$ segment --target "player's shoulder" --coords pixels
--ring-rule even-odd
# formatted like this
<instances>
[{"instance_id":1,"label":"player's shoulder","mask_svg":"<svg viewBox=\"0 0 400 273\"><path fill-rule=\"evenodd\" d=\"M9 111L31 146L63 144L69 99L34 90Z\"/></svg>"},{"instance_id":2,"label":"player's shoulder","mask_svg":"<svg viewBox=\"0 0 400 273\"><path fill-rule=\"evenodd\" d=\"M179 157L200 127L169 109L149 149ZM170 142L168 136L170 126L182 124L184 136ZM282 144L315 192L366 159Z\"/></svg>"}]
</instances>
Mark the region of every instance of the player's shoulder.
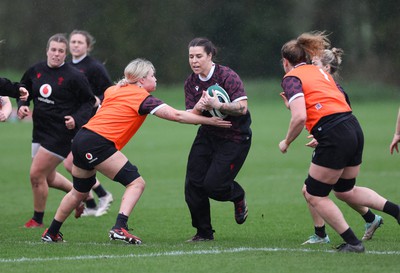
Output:
<instances>
[{"instance_id":1,"label":"player's shoulder","mask_svg":"<svg viewBox=\"0 0 400 273\"><path fill-rule=\"evenodd\" d=\"M198 82L199 77L195 73L191 73L186 79L184 83L184 85L185 87L192 86L196 85L197 80Z\"/></svg>"},{"instance_id":2,"label":"player's shoulder","mask_svg":"<svg viewBox=\"0 0 400 273\"><path fill-rule=\"evenodd\" d=\"M215 65L215 71L218 73L233 74L237 74L232 68L226 65L216 64Z\"/></svg>"},{"instance_id":3,"label":"player's shoulder","mask_svg":"<svg viewBox=\"0 0 400 273\"><path fill-rule=\"evenodd\" d=\"M198 75L193 72L189 74L186 79L185 82L189 82L194 80L198 78Z\"/></svg>"},{"instance_id":4,"label":"player's shoulder","mask_svg":"<svg viewBox=\"0 0 400 273\"><path fill-rule=\"evenodd\" d=\"M83 73L75 66L71 63L69 62L62 65L64 66L64 70L71 74L72 75L77 76L75 75L79 75L79 77L85 77Z\"/></svg>"},{"instance_id":5,"label":"player's shoulder","mask_svg":"<svg viewBox=\"0 0 400 273\"><path fill-rule=\"evenodd\" d=\"M241 80L239 74L228 66L220 65L216 65L215 73L218 80L221 81L232 80L241 82Z\"/></svg>"},{"instance_id":6,"label":"player's shoulder","mask_svg":"<svg viewBox=\"0 0 400 273\"><path fill-rule=\"evenodd\" d=\"M26 71L24 75L28 77L35 77L39 79L38 75L49 74L53 73L52 72L50 67L48 66L46 61L40 61L30 66Z\"/></svg>"},{"instance_id":7,"label":"player's shoulder","mask_svg":"<svg viewBox=\"0 0 400 273\"><path fill-rule=\"evenodd\" d=\"M96 67L100 67L102 68L104 67L104 63L95 58L91 56L87 56L85 59L86 62L88 66Z\"/></svg>"},{"instance_id":8,"label":"player's shoulder","mask_svg":"<svg viewBox=\"0 0 400 273\"><path fill-rule=\"evenodd\" d=\"M41 69L48 68L47 62L45 61L40 61L36 63L31 66L30 66L28 70L36 70Z\"/></svg>"}]
</instances>

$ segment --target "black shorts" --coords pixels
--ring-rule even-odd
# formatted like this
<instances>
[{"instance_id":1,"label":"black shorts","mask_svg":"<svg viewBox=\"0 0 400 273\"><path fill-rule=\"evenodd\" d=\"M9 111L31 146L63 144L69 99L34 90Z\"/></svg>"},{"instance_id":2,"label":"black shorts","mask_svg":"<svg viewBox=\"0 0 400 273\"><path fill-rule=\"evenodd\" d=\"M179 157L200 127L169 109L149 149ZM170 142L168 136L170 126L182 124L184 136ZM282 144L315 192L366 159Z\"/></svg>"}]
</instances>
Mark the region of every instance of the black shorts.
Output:
<instances>
[{"instance_id":1,"label":"black shorts","mask_svg":"<svg viewBox=\"0 0 400 273\"><path fill-rule=\"evenodd\" d=\"M312 132L315 138L319 142L312 156L312 163L321 166L334 169L343 169L344 167L361 165L364 142L364 138L362 130L355 116L351 115L349 118L339 123L326 131L319 133L315 130Z\"/></svg>"},{"instance_id":2,"label":"black shorts","mask_svg":"<svg viewBox=\"0 0 400 273\"><path fill-rule=\"evenodd\" d=\"M96 133L85 128L82 128L76 135L73 141L72 148L73 160L73 164L78 167L82 169L89 170L93 170L95 166L101 163L107 159L116 152L118 151L115 146L113 142Z\"/></svg>"},{"instance_id":3,"label":"black shorts","mask_svg":"<svg viewBox=\"0 0 400 273\"><path fill-rule=\"evenodd\" d=\"M60 156L66 158L71 151L72 141L76 132L77 131L71 130L67 130L64 123L55 122L53 118L49 118L49 120L34 121L33 127L32 138L32 143L37 143L47 150Z\"/></svg>"},{"instance_id":4,"label":"black shorts","mask_svg":"<svg viewBox=\"0 0 400 273\"><path fill-rule=\"evenodd\" d=\"M251 136L246 140L238 143L214 136L206 133L199 130L191 148L187 164L186 183L197 188L213 190L207 194L214 199L220 201L227 201L233 194L237 197L244 194L243 189L235 181L236 177L243 165L246 159L251 146Z\"/></svg>"}]
</instances>

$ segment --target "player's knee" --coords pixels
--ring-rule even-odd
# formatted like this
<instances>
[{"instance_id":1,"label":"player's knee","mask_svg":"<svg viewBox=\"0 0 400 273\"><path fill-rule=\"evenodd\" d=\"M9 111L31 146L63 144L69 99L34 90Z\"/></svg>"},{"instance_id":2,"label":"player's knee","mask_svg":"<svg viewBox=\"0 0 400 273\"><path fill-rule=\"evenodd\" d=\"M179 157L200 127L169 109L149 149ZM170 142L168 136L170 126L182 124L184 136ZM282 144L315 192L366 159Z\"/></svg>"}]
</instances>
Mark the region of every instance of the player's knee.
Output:
<instances>
[{"instance_id":1,"label":"player's knee","mask_svg":"<svg viewBox=\"0 0 400 273\"><path fill-rule=\"evenodd\" d=\"M350 197L351 199L352 190L353 190L355 186L356 180L355 178L350 179L346 179L340 178L333 188L335 196L339 199L343 201L347 201Z\"/></svg>"},{"instance_id":2,"label":"player's knee","mask_svg":"<svg viewBox=\"0 0 400 273\"><path fill-rule=\"evenodd\" d=\"M140 179L144 182L139 182L138 178L142 177L141 176L138 171L137 167L133 165L128 161L126 163L120 170L116 175L113 180L125 186L125 187L132 183L136 180L144 186L145 183L143 179Z\"/></svg>"},{"instance_id":3,"label":"player's knee","mask_svg":"<svg viewBox=\"0 0 400 273\"><path fill-rule=\"evenodd\" d=\"M337 182L333 187L333 189L335 192L342 193L351 191L354 187L356 183L356 178L348 179L346 179L340 178Z\"/></svg>"},{"instance_id":4,"label":"player's knee","mask_svg":"<svg viewBox=\"0 0 400 273\"><path fill-rule=\"evenodd\" d=\"M40 172L31 171L30 174L30 180L32 187L39 187L41 185L46 183L47 181Z\"/></svg>"},{"instance_id":5,"label":"player's knee","mask_svg":"<svg viewBox=\"0 0 400 273\"><path fill-rule=\"evenodd\" d=\"M203 187L203 189L207 194L209 196L212 194L216 191L216 186L211 183L205 183Z\"/></svg>"},{"instance_id":6,"label":"player's knee","mask_svg":"<svg viewBox=\"0 0 400 273\"><path fill-rule=\"evenodd\" d=\"M71 188L73 189L68 193L76 200L82 201L86 200L87 196L89 195L90 191L88 192L81 192L75 189L75 188Z\"/></svg>"},{"instance_id":7,"label":"player's knee","mask_svg":"<svg viewBox=\"0 0 400 273\"><path fill-rule=\"evenodd\" d=\"M216 183L204 183L203 189L207 196L211 198L216 200L220 200L222 196L226 195L226 193L231 191L231 187L229 186L219 185Z\"/></svg>"},{"instance_id":8,"label":"player's knee","mask_svg":"<svg viewBox=\"0 0 400 273\"><path fill-rule=\"evenodd\" d=\"M96 177L94 174L93 176L86 178L80 178L73 176L73 188L77 191L81 193L87 193L91 190L93 186L96 182Z\"/></svg>"},{"instance_id":9,"label":"player's knee","mask_svg":"<svg viewBox=\"0 0 400 273\"><path fill-rule=\"evenodd\" d=\"M351 198L349 194L349 192L338 192L334 191L334 194L336 197L338 199L345 202L349 199Z\"/></svg>"},{"instance_id":10,"label":"player's knee","mask_svg":"<svg viewBox=\"0 0 400 273\"><path fill-rule=\"evenodd\" d=\"M234 181L230 178L226 176L216 175L210 175L206 176L201 186L206 193L211 197L215 195L223 195L232 190Z\"/></svg>"},{"instance_id":11,"label":"player's knee","mask_svg":"<svg viewBox=\"0 0 400 273\"><path fill-rule=\"evenodd\" d=\"M333 185L327 184L322 182L315 179L309 175L305 181L305 194L307 201L308 199L307 194L311 195L312 196L324 197L328 196L331 191L333 187Z\"/></svg>"},{"instance_id":12,"label":"player's knee","mask_svg":"<svg viewBox=\"0 0 400 273\"><path fill-rule=\"evenodd\" d=\"M130 187L132 186L136 188L141 191L144 191L146 184L143 178L141 177L139 177L137 178L133 181L127 185L126 186L126 187Z\"/></svg>"}]
</instances>

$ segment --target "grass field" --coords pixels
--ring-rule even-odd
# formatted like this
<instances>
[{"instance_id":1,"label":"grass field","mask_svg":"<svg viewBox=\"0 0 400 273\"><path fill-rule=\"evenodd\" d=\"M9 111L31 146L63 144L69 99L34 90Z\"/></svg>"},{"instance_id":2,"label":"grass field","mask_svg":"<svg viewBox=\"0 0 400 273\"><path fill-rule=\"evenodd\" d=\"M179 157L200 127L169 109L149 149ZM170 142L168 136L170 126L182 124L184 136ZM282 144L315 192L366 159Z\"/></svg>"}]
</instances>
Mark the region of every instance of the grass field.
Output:
<instances>
[{"instance_id":1,"label":"grass field","mask_svg":"<svg viewBox=\"0 0 400 273\"><path fill-rule=\"evenodd\" d=\"M328 245L300 246L313 232L312 222L301 194L301 187L306 176L312 150L303 145L307 142L305 131L283 156L276 145L285 135L289 119L289 111L285 109L278 95L279 85L270 86L262 83L256 83L249 87L249 105L253 120L253 145L247 160L237 179L246 190L249 208L249 217L245 224L238 226L234 220L232 203L212 202L212 217L216 241L194 244L184 242L196 232L191 226L189 213L184 200L183 189L186 160L191 143L197 130L197 126L177 124L150 116L132 141L125 147L124 152L138 168L148 185L128 223L144 243L140 246L127 245L120 242L108 241L108 231L114 223L123 189L120 185L99 176L105 187L113 193L115 201L108 214L98 218L69 218L62 227L66 244L45 244L39 240L44 229L23 229L23 225L32 215L32 197L29 180L31 122L12 122L0 124L1 208L0 235L0 272L219 272L398 272L400 264L400 232L398 223L390 216L381 214L385 222L371 241L365 243L367 252L363 254L343 254L334 252L333 247L341 243L341 239L329 226L327 230L332 242ZM400 155L390 156L388 148L393 134L399 101L393 100L353 101L353 108L363 127L366 141L362 171L357 184L371 187L392 201L400 202L399 182L400 178ZM338 201L348 222L360 238L364 231L364 222L359 215ZM64 193L50 189L44 223L48 227ZM183 108L183 92L163 92L160 87L155 95L178 108Z\"/></svg>"}]
</instances>

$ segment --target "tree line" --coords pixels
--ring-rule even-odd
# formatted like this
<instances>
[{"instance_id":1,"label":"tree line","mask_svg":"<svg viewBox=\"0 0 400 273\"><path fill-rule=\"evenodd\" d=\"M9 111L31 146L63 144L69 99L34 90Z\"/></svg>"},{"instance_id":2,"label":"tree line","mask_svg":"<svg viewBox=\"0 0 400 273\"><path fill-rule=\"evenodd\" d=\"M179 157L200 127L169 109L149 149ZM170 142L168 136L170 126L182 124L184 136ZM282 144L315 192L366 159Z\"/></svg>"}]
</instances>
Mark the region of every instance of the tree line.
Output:
<instances>
[{"instance_id":1,"label":"tree line","mask_svg":"<svg viewBox=\"0 0 400 273\"><path fill-rule=\"evenodd\" d=\"M323 0L202 0L168 0L162 1L154 0L140 1L118 0L12 0L3 0L0 4L0 40L4 40L0 47L0 71L11 70L22 73L31 65L46 58L45 49L48 37L56 33L69 33L74 29L83 29L88 31L97 39L92 56L104 62L114 81L121 78L124 68L129 61L137 57L147 58L156 66L159 83L181 83L190 72L187 53L187 45L192 38L199 36L209 37L219 49L217 61L234 69L244 78L280 78L283 73L280 63L280 49L284 43L304 32L319 30L327 31L334 46L344 49L342 72L343 78L376 81L399 85L400 79L397 75L400 65L400 40L398 39L400 20L398 15L400 10L397 0L374 1L342 0L333 1Z\"/></svg>"}]
</instances>

